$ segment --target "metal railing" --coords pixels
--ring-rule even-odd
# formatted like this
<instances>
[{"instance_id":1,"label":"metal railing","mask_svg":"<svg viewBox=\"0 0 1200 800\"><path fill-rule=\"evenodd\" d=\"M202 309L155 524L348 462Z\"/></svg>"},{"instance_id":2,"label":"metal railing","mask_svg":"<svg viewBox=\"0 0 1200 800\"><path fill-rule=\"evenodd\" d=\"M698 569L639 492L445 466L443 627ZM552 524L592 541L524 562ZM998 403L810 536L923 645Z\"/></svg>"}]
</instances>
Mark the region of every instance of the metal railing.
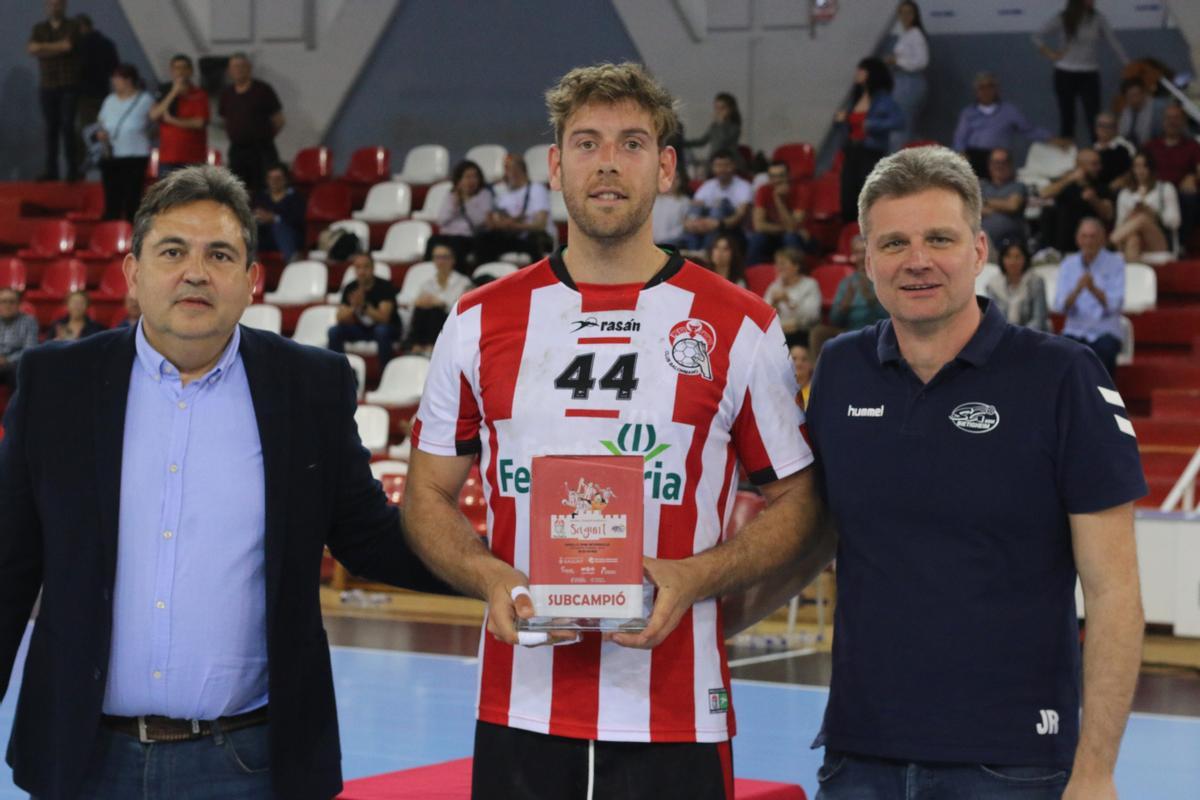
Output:
<instances>
[{"instance_id":1,"label":"metal railing","mask_svg":"<svg viewBox=\"0 0 1200 800\"><path fill-rule=\"evenodd\" d=\"M1169 494L1160 506L1160 511L1169 512L1176 511L1178 506L1182 506L1179 510L1189 514L1196 511L1195 485L1197 477L1200 473L1200 448L1198 448Z\"/></svg>"}]
</instances>

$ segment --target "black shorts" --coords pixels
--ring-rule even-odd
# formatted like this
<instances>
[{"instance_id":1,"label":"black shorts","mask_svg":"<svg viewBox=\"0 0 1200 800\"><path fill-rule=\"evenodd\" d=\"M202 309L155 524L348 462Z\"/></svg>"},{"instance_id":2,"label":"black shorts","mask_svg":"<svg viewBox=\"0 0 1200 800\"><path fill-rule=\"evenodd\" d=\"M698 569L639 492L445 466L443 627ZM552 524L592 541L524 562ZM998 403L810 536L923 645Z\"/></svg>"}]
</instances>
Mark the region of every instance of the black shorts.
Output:
<instances>
[{"instance_id":1,"label":"black shorts","mask_svg":"<svg viewBox=\"0 0 1200 800\"><path fill-rule=\"evenodd\" d=\"M676 797L691 800L734 800L731 742L715 743L651 743L595 741L553 736L477 721L472 778L472 800L669 800Z\"/></svg>"}]
</instances>

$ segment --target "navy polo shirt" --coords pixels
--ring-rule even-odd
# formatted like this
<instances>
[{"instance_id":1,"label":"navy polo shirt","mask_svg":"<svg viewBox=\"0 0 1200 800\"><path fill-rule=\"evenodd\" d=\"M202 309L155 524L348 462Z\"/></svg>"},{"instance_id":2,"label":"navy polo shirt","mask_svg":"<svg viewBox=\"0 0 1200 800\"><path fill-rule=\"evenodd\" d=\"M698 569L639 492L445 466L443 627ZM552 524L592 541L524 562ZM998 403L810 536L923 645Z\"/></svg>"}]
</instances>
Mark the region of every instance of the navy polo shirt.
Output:
<instances>
[{"instance_id":1,"label":"navy polo shirt","mask_svg":"<svg viewBox=\"0 0 1200 800\"><path fill-rule=\"evenodd\" d=\"M1074 591L1076 576L1067 514L1094 512L1130 502L1147 492L1132 427L1104 367L1090 350L1070 340L1012 325L987 300L979 299L984 318L968 344L926 385L903 361L890 320L835 339L825 346L816 369L807 417L825 495L839 532L832 686L818 746L857 754L913 761L1070 766L1078 740L1081 668Z\"/></svg>"}]
</instances>

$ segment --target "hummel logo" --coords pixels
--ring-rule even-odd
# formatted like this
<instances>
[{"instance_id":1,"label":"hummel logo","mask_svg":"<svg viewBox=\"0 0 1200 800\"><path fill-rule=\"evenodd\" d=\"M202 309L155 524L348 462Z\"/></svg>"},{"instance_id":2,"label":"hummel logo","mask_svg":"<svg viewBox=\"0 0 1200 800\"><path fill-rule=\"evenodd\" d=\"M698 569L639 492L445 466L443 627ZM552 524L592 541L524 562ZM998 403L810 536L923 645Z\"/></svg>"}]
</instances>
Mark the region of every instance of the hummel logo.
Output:
<instances>
[{"instance_id":1,"label":"hummel logo","mask_svg":"<svg viewBox=\"0 0 1200 800\"><path fill-rule=\"evenodd\" d=\"M885 405L881 405L877 407L855 407L852 405L848 405L847 417L873 417L878 418L884 416Z\"/></svg>"},{"instance_id":2,"label":"hummel logo","mask_svg":"<svg viewBox=\"0 0 1200 800\"><path fill-rule=\"evenodd\" d=\"M1036 725L1036 731L1038 735L1054 735L1059 733L1059 716L1056 710L1050 709L1043 709L1039 711L1041 718L1041 722Z\"/></svg>"}]
</instances>

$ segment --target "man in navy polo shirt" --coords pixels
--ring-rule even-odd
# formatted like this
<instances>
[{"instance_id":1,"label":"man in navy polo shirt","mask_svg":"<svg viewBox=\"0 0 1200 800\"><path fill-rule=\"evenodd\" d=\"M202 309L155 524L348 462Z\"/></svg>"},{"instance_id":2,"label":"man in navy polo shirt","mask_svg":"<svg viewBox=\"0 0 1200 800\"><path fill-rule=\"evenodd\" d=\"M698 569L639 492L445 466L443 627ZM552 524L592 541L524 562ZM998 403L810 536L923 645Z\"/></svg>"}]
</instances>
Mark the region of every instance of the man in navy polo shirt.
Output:
<instances>
[{"instance_id":1,"label":"man in navy polo shirt","mask_svg":"<svg viewBox=\"0 0 1200 800\"><path fill-rule=\"evenodd\" d=\"M987 254L978 183L965 159L942 147L900 151L876 165L859 198L859 219L868 244L866 270L890 319L826 343L814 380L807 421L837 532L838 599L830 699L817 745L827 747L818 798L1116 798L1113 771L1140 664L1143 627L1131 502L1146 492L1132 426L1108 374L1094 354L1076 342L1011 325L973 287ZM1082 581L1089 624L1082 662L1082 725L1080 663L1074 591L1076 572Z\"/></svg>"}]
</instances>

